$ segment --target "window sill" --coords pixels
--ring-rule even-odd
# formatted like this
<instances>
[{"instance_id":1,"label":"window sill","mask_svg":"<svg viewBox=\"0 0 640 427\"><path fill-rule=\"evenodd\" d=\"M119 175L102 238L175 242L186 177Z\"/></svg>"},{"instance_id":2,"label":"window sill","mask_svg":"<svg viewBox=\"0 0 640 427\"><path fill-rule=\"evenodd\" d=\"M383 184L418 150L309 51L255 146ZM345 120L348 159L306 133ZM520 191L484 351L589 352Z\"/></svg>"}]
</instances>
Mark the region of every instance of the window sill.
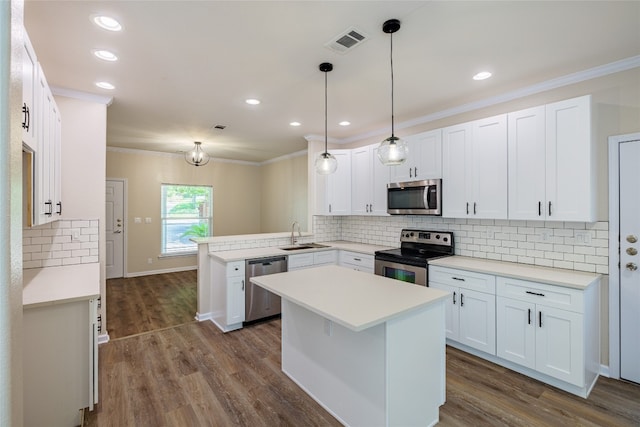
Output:
<instances>
[{"instance_id":1,"label":"window sill","mask_svg":"<svg viewBox=\"0 0 640 427\"><path fill-rule=\"evenodd\" d=\"M165 253L158 255L159 260L160 259L165 258L186 257L195 256L198 254L197 250L193 251L186 252L172 253Z\"/></svg>"}]
</instances>

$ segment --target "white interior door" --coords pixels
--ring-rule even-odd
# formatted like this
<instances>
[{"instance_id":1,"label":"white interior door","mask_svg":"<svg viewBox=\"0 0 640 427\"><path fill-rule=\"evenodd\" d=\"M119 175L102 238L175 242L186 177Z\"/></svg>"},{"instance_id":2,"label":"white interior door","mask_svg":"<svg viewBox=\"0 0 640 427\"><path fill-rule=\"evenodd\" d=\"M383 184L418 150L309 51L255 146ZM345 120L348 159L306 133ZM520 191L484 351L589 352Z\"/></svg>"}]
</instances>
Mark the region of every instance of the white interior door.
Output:
<instances>
[{"instance_id":1,"label":"white interior door","mask_svg":"<svg viewBox=\"0 0 640 427\"><path fill-rule=\"evenodd\" d=\"M124 277L124 235L125 231L124 222L124 182L120 180L106 180L106 222L105 226L106 230L106 279Z\"/></svg>"},{"instance_id":2,"label":"white interior door","mask_svg":"<svg viewBox=\"0 0 640 427\"><path fill-rule=\"evenodd\" d=\"M640 140L620 143L620 196L620 333L620 377L640 384L640 269L640 221Z\"/></svg>"}]
</instances>

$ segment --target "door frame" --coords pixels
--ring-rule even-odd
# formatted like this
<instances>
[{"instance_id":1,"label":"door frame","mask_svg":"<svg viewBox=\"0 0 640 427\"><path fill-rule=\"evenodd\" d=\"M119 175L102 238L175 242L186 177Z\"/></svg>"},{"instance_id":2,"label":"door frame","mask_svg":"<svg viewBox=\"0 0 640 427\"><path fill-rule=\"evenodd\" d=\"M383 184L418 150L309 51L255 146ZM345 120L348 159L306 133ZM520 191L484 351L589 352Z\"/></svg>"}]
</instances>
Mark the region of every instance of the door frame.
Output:
<instances>
[{"instance_id":1,"label":"door frame","mask_svg":"<svg viewBox=\"0 0 640 427\"><path fill-rule=\"evenodd\" d=\"M127 265L128 229L128 211L127 207L128 193L128 183L127 178L111 178L107 177L104 183L111 181L118 181L123 183L123 221L124 225L123 238L123 278L128 278L127 270L128 272Z\"/></svg>"},{"instance_id":2,"label":"door frame","mask_svg":"<svg viewBox=\"0 0 640 427\"><path fill-rule=\"evenodd\" d=\"M620 261L619 249L620 245L620 232L619 209L620 200L619 193L619 148L621 143L640 140L640 133L634 133L608 137L608 157L609 161L608 176L609 184L608 188L609 198L609 374L610 378L620 379L620 269L619 265Z\"/></svg>"}]
</instances>

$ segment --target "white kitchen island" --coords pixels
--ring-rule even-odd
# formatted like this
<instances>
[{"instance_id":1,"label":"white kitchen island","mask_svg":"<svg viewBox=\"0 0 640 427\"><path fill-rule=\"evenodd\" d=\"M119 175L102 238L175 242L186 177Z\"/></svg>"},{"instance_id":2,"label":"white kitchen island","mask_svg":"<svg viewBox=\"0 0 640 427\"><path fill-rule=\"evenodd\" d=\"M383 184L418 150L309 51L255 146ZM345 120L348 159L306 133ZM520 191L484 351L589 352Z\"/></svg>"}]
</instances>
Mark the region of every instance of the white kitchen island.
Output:
<instances>
[{"instance_id":1,"label":"white kitchen island","mask_svg":"<svg viewBox=\"0 0 640 427\"><path fill-rule=\"evenodd\" d=\"M445 402L445 300L449 293L337 266L326 266L271 275L254 277L251 281L282 297L282 370L286 374L342 423L349 426L427 426L436 424L439 419L439 407Z\"/></svg>"}]
</instances>

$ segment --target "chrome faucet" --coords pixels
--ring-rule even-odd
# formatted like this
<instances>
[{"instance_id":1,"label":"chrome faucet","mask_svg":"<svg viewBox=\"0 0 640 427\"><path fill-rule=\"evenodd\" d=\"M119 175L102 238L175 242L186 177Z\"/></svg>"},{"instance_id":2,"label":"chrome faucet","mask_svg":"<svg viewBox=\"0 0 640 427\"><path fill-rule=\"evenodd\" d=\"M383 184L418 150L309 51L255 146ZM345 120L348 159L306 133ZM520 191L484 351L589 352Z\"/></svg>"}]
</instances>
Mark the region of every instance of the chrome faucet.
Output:
<instances>
[{"instance_id":1,"label":"chrome faucet","mask_svg":"<svg viewBox=\"0 0 640 427\"><path fill-rule=\"evenodd\" d=\"M299 222L295 221L292 223L291 234L291 245L295 245L296 243L296 239L294 235L294 231L297 224L298 236L298 237L302 238L301 234Z\"/></svg>"}]
</instances>

